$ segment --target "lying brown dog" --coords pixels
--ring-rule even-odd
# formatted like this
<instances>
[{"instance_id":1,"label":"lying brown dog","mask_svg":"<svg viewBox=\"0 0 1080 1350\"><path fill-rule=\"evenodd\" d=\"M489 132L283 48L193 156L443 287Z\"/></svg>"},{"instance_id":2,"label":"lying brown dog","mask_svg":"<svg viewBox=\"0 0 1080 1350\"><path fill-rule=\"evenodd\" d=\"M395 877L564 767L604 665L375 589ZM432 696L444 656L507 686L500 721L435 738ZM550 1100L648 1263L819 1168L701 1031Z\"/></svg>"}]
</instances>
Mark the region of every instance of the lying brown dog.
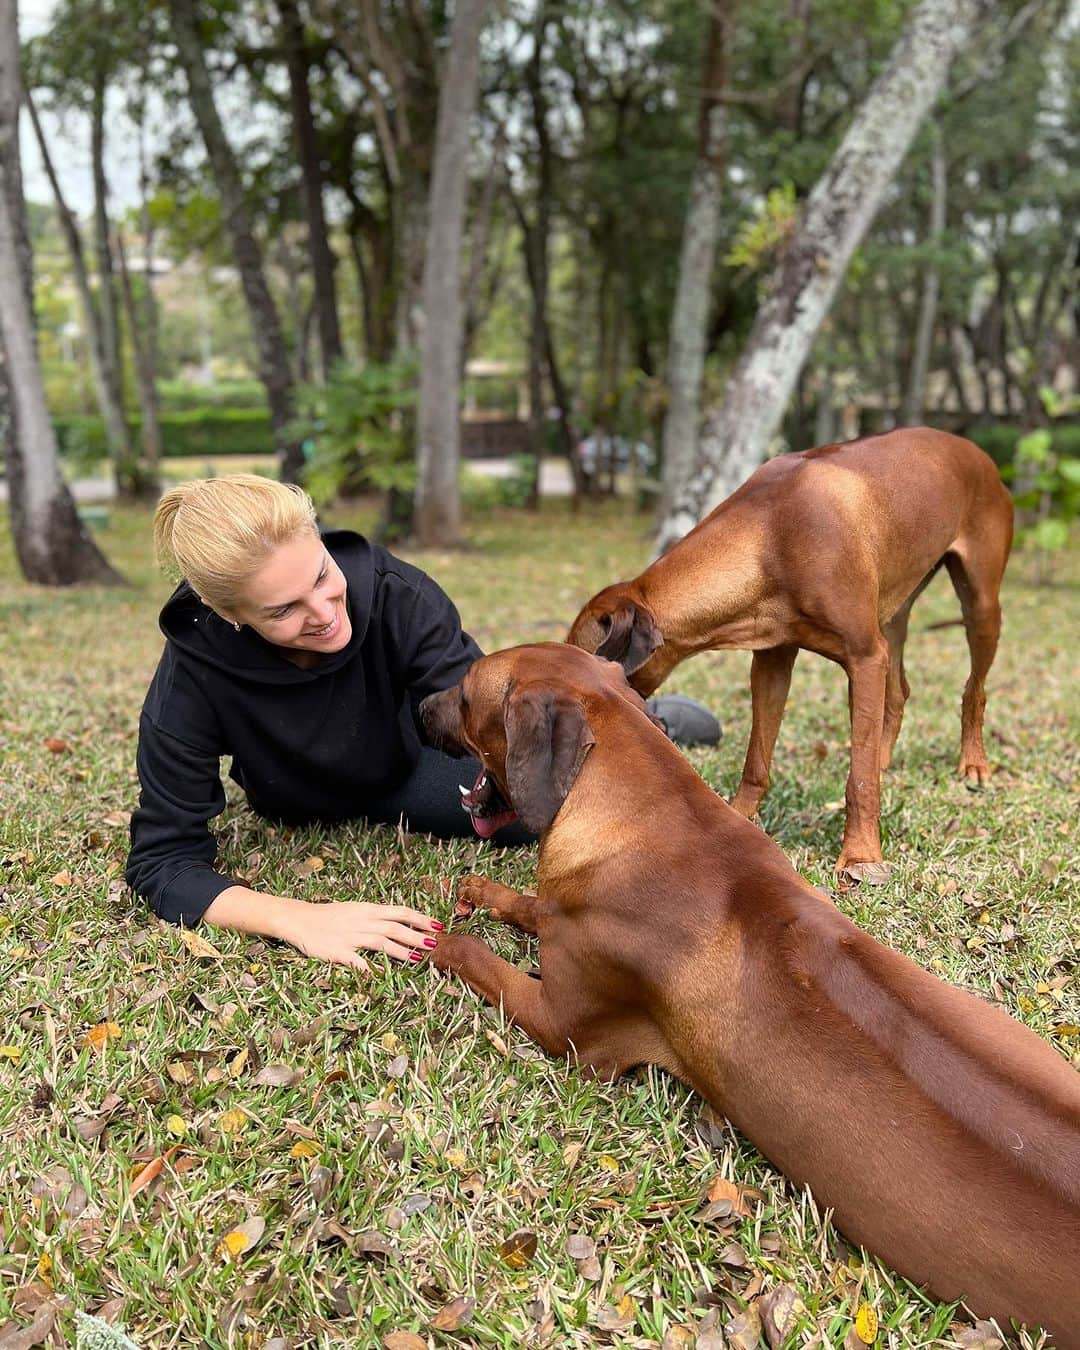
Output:
<instances>
[{"instance_id":1,"label":"lying brown dog","mask_svg":"<svg viewBox=\"0 0 1080 1350\"><path fill-rule=\"evenodd\" d=\"M834 660L846 670L850 682L851 750L845 833L838 866L872 880L882 879L880 832L880 771L888 767L909 691L902 653L912 604L943 563L960 597L972 667L963 695L960 773L976 785L988 781L990 770L983 744L984 682L996 650L1000 629L999 587L1011 546L1013 507L993 462L971 442L942 432L917 427L772 459L667 553L634 579L605 588L586 604L570 629L568 642L621 663L636 691L649 696L684 658L706 649L751 649L752 729L735 810L753 816L769 782L769 770L797 652L802 647Z\"/></svg>"},{"instance_id":2,"label":"lying brown dog","mask_svg":"<svg viewBox=\"0 0 1080 1350\"><path fill-rule=\"evenodd\" d=\"M460 685L425 698L421 712L430 738L450 754L473 754L484 768L464 805L482 820L516 814L541 837L537 896L521 895L478 876L462 882L461 897L540 937L541 979L529 978L469 934L442 935L431 960L462 978L554 1056L572 1055L604 1077L655 1062L692 1085L798 1185L807 1184L846 1235L943 1300L964 1297L976 1314L1045 1325L1060 1350L1080 1346L1080 1077L1035 1034L979 998L947 985L861 931L794 872L778 846L715 795L651 720L618 666L559 643L509 649L477 660Z\"/></svg>"}]
</instances>

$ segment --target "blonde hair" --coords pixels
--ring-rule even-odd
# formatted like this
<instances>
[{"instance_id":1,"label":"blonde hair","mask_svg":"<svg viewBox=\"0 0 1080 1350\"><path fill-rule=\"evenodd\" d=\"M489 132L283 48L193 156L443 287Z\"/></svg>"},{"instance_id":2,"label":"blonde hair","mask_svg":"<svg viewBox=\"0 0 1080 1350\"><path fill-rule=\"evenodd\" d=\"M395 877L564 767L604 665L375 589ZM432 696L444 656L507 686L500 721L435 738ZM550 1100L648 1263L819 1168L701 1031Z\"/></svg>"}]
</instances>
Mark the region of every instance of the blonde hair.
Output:
<instances>
[{"instance_id":1,"label":"blonde hair","mask_svg":"<svg viewBox=\"0 0 1080 1350\"><path fill-rule=\"evenodd\" d=\"M162 496L156 509L153 526L155 551L160 565L173 576L183 576L199 596L218 613L229 613L240 601L247 581L277 547L308 532L317 533L316 511L310 496L299 487L251 474L239 473L212 478L191 480L173 487Z\"/></svg>"}]
</instances>

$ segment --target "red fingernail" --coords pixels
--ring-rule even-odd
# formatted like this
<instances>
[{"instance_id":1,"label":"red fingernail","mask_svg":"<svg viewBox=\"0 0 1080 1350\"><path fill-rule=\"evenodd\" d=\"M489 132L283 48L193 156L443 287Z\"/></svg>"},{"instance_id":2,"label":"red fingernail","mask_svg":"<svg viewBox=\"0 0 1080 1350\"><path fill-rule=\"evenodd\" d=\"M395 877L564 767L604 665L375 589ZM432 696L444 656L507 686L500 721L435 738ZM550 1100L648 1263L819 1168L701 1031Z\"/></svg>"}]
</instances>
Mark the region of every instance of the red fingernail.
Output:
<instances>
[{"instance_id":1,"label":"red fingernail","mask_svg":"<svg viewBox=\"0 0 1080 1350\"><path fill-rule=\"evenodd\" d=\"M410 952L408 957L409 961L415 963L421 961L424 957L425 954L417 951Z\"/></svg>"},{"instance_id":2,"label":"red fingernail","mask_svg":"<svg viewBox=\"0 0 1080 1350\"><path fill-rule=\"evenodd\" d=\"M435 948L437 945L437 940L433 938L425 938L423 941L425 947L430 948Z\"/></svg>"},{"instance_id":3,"label":"red fingernail","mask_svg":"<svg viewBox=\"0 0 1080 1350\"><path fill-rule=\"evenodd\" d=\"M445 931L445 926L441 922L437 921L432 921L432 927L438 931Z\"/></svg>"}]
</instances>

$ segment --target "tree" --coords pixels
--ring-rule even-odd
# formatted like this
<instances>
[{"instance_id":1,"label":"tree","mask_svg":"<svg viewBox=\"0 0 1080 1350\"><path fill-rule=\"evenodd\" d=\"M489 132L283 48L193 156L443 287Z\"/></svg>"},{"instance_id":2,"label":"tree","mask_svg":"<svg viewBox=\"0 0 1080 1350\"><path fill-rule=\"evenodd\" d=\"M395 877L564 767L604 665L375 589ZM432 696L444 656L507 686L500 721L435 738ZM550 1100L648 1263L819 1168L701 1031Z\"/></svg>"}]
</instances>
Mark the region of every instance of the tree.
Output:
<instances>
[{"instance_id":1,"label":"tree","mask_svg":"<svg viewBox=\"0 0 1080 1350\"><path fill-rule=\"evenodd\" d=\"M697 458L701 384L704 368L711 280L719 225L727 112L719 97L725 83L725 0L712 0L706 34L697 159L694 168L683 236L677 289L672 314L668 353L669 406L664 426L662 511L669 509Z\"/></svg>"},{"instance_id":2,"label":"tree","mask_svg":"<svg viewBox=\"0 0 1080 1350\"><path fill-rule=\"evenodd\" d=\"M463 335L461 266L470 127L479 82L480 38L488 0L458 0L452 25L450 47L441 83L430 194L428 234L423 279L423 325L419 400L415 528L419 543L428 546L458 543L462 526L459 476L460 444L460 354Z\"/></svg>"},{"instance_id":3,"label":"tree","mask_svg":"<svg viewBox=\"0 0 1080 1350\"><path fill-rule=\"evenodd\" d=\"M989 0L921 0L885 67L864 100L834 156L808 198L799 223L785 251L726 390L722 408L712 416L703 438L698 464L659 529L656 548L663 552L745 479L763 458L820 326L828 312L854 250L866 232L920 124L941 89L954 56L971 37L979 19L993 7Z\"/></svg>"},{"instance_id":4,"label":"tree","mask_svg":"<svg viewBox=\"0 0 1080 1350\"><path fill-rule=\"evenodd\" d=\"M20 568L27 580L46 585L68 585L80 582L123 585L123 579L110 565L87 532L60 473L55 434L46 404L35 338L30 279L31 262L18 148L18 122L21 88L16 0L0 0L0 416L6 412L3 434L12 528Z\"/></svg>"},{"instance_id":5,"label":"tree","mask_svg":"<svg viewBox=\"0 0 1080 1350\"><path fill-rule=\"evenodd\" d=\"M296 481L303 466L303 454L293 432L293 399L292 378L279 316L266 280L262 257L236 161L217 110L198 26L197 7L188 0L169 0L169 10L181 65L186 76L192 108L198 123L221 199L226 227L243 290L257 351L258 375L265 386L282 477L287 481Z\"/></svg>"}]
</instances>

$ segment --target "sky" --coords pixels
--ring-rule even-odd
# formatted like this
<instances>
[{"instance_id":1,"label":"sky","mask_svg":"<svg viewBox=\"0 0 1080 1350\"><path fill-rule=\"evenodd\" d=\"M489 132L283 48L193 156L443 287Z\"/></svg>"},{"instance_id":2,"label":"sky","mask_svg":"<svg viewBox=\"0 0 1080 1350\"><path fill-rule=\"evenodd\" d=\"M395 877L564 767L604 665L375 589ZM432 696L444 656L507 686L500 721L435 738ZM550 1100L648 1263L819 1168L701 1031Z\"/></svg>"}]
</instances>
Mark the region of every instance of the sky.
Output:
<instances>
[{"instance_id":1,"label":"sky","mask_svg":"<svg viewBox=\"0 0 1080 1350\"><path fill-rule=\"evenodd\" d=\"M43 111L42 120L45 135L66 203L78 216L86 217L92 209L93 201L89 146L89 121L72 115L61 120ZM122 210L137 205L139 200L137 148L133 132L126 118L114 116L107 122L106 171L113 207ZM53 194L45 173L29 116L23 111L20 117L20 146L25 194L29 201L48 204L53 203ZM19 31L21 41L34 37L47 28L56 0L19 0Z\"/></svg>"}]
</instances>

